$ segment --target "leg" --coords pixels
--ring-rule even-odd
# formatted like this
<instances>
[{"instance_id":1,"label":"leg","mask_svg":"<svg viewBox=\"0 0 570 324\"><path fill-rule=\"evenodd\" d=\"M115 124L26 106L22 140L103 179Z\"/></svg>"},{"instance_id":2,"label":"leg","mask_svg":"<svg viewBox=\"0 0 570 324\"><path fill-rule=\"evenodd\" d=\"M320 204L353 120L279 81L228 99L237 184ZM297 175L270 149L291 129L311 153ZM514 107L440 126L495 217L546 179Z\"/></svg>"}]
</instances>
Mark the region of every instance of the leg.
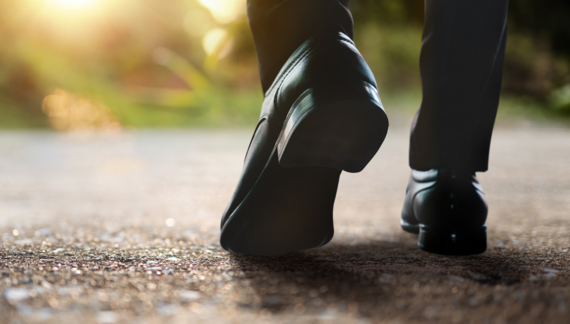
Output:
<instances>
[{"instance_id":1,"label":"leg","mask_svg":"<svg viewBox=\"0 0 570 324\"><path fill-rule=\"evenodd\" d=\"M280 70L290 56L306 39L328 32L342 32L353 39L353 24L352 17L348 9L348 0L248 0L247 6L248 16L255 44L259 66L263 92L267 92Z\"/></svg>"},{"instance_id":2,"label":"leg","mask_svg":"<svg viewBox=\"0 0 570 324\"><path fill-rule=\"evenodd\" d=\"M487 171L490 141L499 98L506 37L506 24L508 0L455 1L451 0L425 1L426 17L420 63L423 91L423 99L421 107L413 121L410 144L410 164L412 171L402 212L401 226L406 232L419 233L418 246L427 251L444 254L473 254L485 251L487 206L484 194L475 176L475 171Z\"/></svg>"},{"instance_id":3,"label":"leg","mask_svg":"<svg viewBox=\"0 0 570 324\"><path fill-rule=\"evenodd\" d=\"M352 41L352 18L346 7L348 1L326 0L248 0L248 14L256 47L265 99L262 107L261 116L247 152L242 175L235 192L222 217L221 246L228 250L239 253L262 255L275 255L325 245L332 237L334 232L332 218L333 207L341 171L357 172L363 169L379 148L387 133L388 121L378 96L374 77Z\"/></svg>"},{"instance_id":4,"label":"leg","mask_svg":"<svg viewBox=\"0 0 570 324\"><path fill-rule=\"evenodd\" d=\"M423 100L412 127L410 149L410 167L416 170L425 170L446 168L470 171L486 171L488 166L488 157L493 126L499 99L506 38L506 24L508 0L472 0L464 1L443 0L425 2L426 17L420 62L423 92Z\"/></svg>"}]
</instances>

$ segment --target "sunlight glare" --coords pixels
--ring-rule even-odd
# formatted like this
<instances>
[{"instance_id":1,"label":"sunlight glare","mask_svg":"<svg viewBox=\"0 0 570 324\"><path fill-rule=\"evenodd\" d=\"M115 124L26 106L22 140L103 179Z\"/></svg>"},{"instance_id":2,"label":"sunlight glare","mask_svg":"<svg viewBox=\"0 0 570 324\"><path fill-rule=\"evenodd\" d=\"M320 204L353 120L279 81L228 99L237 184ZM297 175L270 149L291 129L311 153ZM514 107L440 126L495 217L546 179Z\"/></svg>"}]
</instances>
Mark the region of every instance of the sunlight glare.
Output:
<instances>
[{"instance_id":1,"label":"sunlight glare","mask_svg":"<svg viewBox=\"0 0 570 324\"><path fill-rule=\"evenodd\" d=\"M200 0L200 3L210 10L210 11L216 20L221 23L229 23L237 18L241 14L245 12L246 5L244 0Z\"/></svg>"},{"instance_id":2,"label":"sunlight glare","mask_svg":"<svg viewBox=\"0 0 570 324\"><path fill-rule=\"evenodd\" d=\"M63 9L77 10L78 9L84 9L91 6L95 4L99 0L47 0L48 4L59 7Z\"/></svg>"}]
</instances>

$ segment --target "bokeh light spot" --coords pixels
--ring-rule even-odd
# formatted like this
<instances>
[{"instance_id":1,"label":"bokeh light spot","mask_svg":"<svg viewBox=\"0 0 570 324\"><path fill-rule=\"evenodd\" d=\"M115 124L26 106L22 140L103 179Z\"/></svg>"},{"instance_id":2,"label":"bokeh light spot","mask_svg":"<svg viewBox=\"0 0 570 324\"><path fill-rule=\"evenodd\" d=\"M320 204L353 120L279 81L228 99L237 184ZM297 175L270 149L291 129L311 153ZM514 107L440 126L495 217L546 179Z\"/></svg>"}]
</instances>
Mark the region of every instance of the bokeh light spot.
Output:
<instances>
[{"instance_id":1,"label":"bokeh light spot","mask_svg":"<svg viewBox=\"0 0 570 324\"><path fill-rule=\"evenodd\" d=\"M227 32L224 30L219 28L215 28L210 30L204 35L202 44L205 51L208 55L214 54L219 48L227 36Z\"/></svg>"},{"instance_id":2,"label":"bokeh light spot","mask_svg":"<svg viewBox=\"0 0 570 324\"><path fill-rule=\"evenodd\" d=\"M88 99L57 88L52 94L45 97L42 104L42 110L48 117L52 128L59 131L89 131L94 130L119 131L122 127L117 117L113 115L109 107L101 103L98 103Z\"/></svg>"},{"instance_id":3,"label":"bokeh light spot","mask_svg":"<svg viewBox=\"0 0 570 324\"><path fill-rule=\"evenodd\" d=\"M166 221L166 225L169 227L174 227L176 223L175 219L171 218L168 218Z\"/></svg>"}]
</instances>

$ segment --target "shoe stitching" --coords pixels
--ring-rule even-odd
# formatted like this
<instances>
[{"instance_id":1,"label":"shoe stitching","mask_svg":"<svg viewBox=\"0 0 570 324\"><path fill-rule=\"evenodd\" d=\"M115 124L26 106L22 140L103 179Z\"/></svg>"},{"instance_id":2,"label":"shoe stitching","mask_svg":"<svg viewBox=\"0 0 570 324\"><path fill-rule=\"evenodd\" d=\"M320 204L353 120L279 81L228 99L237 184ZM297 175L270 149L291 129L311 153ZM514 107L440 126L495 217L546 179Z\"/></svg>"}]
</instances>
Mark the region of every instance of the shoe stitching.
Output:
<instances>
[{"instance_id":1,"label":"shoe stitching","mask_svg":"<svg viewBox=\"0 0 570 324\"><path fill-rule=\"evenodd\" d=\"M348 44L351 45L351 46L356 48L356 47L354 43L343 38L339 37L338 40L340 40L340 41Z\"/></svg>"},{"instance_id":2,"label":"shoe stitching","mask_svg":"<svg viewBox=\"0 0 570 324\"><path fill-rule=\"evenodd\" d=\"M280 91L285 80L291 73L300 63L302 61L311 54L314 48L312 48L305 52L303 56L298 59L291 68L287 72L280 81L279 85L273 98L273 101L274 107L277 107L277 99L279 96Z\"/></svg>"},{"instance_id":3,"label":"shoe stitching","mask_svg":"<svg viewBox=\"0 0 570 324\"><path fill-rule=\"evenodd\" d=\"M278 80L279 86L273 99L275 108L277 105L277 99L279 95L279 91L285 80L290 74L300 63L302 61L313 52L314 48L315 47L313 47L306 51L297 61L295 61L291 68L287 70L285 74ZM365 80L359 80L362 82L370 86L377 92L378 90L376 86L369 82ZM347 43L353 46L355 45L343 39L340 38L336 39ZM376 98L372 98L374 102L378 103L382 108L383 106L381 102L382 101L378 101L374 99Z\"/></svg>"},{"instance_id":4,"label":"shoe stitching","mask_svg":"<svg viewBox=\"0 0 570 324\"><path fill-rule=\"evenodd\" d=\"M292 64L292 66L277 78L273 84L268 90L266 94L270 92L279 84L280 88L285 78L295 69L300 62L304 59L314 50L316 42L314 38L309 38L312 42L311 46L296 60ZM344 42L354 47L356 47L354 43L343 38L340 34L335 39ZM275 97L277 97L277 93L276 95Z\"/></svg>"},{"instance_id":5,"label":"shoe stitching","mask_svg":"<svg viewBox=\"0 0 570 324\"><path fill-rule=\"evenodd\" d=\"M313 42L308 49L297 59L292 63L291 67L278 77L272 85L267 91L266 94L270 93L274 88L278 86L280 88L287 76L296 68L299 63L303 60L314 50L316 42L314 38L309 39ZM340 34L336 36L336 40L343 42L355 48L356 48L355 44L351 41L345 39ZM377 90L375 86L368 82L363 80L365 82L371 85ZM277 92L274 98L277 98L278 94Z\"/></svg>"},{"instance_id":6,"label":"shoe stitching","mask_svg":"<svg viewBox=\"0 0 570 324\"><path fill-rule=\"evenodd\" d=\"M299 61L303 59L306 55L309 52L313 50L314 46L311 46L306 50L306 51L302 53L302 55L292 62L292 66L288 69L275 80L271 87L267 90L266 94L270 93L276 86L277 88L277 84L281 84L283 79L287 76L288 76L291 70L295 68ZM309 38L312 42L312 44L310 45L314 45L315 42L313 38Z\"/></svg>"}]
</instances>

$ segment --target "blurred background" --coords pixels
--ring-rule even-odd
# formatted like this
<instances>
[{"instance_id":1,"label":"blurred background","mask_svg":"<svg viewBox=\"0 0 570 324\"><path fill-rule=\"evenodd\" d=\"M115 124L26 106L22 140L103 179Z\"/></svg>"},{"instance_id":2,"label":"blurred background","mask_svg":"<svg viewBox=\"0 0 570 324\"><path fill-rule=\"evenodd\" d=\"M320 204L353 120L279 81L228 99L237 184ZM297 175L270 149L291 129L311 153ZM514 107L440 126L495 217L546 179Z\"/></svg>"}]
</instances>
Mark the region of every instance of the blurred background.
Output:
<instances>
[{"instance_id":1,"label":"blurred background","mask_svg":"<svg viewBox=\"0 0 570 324\"><path fill-rule=\"evenodd\" d=\"M245 13L245 0L0 0L0 129L41 128L60 131L115 130L136 127L236 127L254 125L258 118L262 97L253 42ZM500 115L570 120L570 2L566 0L517 0L510 3L508 40ZM355 42L375 73L388 114L413 114L422 99L418 65L423 21L423 0L351 0L351 8L355 22Z\"/></svg>"}]
</instances>

